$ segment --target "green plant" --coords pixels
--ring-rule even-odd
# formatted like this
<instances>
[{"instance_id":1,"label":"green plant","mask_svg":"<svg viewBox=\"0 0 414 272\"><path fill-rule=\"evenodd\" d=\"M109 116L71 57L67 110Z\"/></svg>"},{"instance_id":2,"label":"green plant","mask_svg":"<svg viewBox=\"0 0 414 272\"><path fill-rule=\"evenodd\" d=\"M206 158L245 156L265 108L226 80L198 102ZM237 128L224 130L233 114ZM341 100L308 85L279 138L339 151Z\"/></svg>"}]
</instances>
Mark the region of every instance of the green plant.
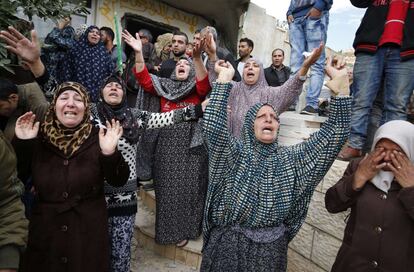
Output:
<instances>
[{"instance_id":1,"label":"green plant","mask_svg":"<svg viewBox=\"0 0 414 272\"><path fill-rule=\"evenodd\" d=\"M22 32L27 34L29 29L27 25L31 26L29 22L25 22L16 16L19 11L28 17L30 22L35 15L42 19L46 20L47 19L57 20L74 14L89 14L89 12L85 6L85 2L64 0L0 0L0 30L4 30L9 26L16 26ZM12 66L17 64L15 59L8 53L3 44L0 43L0 70L4 69L10 72L13 72ZM73 4L73 2L78 2L77 4Z\"/></svg>"}]
</instances>

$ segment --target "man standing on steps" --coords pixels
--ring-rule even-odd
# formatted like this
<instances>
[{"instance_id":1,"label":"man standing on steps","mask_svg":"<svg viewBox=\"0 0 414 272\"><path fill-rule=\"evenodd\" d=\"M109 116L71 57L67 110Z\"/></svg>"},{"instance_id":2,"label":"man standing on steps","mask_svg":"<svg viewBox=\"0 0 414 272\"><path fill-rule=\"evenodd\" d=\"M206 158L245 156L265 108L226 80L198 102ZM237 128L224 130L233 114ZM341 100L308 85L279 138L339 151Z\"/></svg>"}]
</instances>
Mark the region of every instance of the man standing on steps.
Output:
<instances>
[{"instance_id":1,"label":"man standing on steps","mask_svg":"<svg viewBox=\"0 0 414 272\"><path fill-rule=\"evenodd\" d=\"M284 60L284 52L282 49L278 48L273 50L272 55L272 63L269 67L264 70L266 80L269 85L270 86L275 87L283 85L289 78L291 73L291 71L289 67L283 64Z\"/></svg>"},{"instance_id":2,"label":"man standing on steps","mask_svg":"<svg viewBox=\"0 0 414 272\"><path fill-rule=\"evenodd\" d=\"M253 50L254 46L254 45L253 41L248 38L243 38L241 39L240 39L238 48L239 50L239 56L240 58L236 60L237 69L240 75L244 74L243 73L244 66L246 62L249 58L252 58L251 54Z\"/></svg>"},{"instance_id":3,"label":"man standing on steps","mask_svg":"<svg viewBox=\"0 0 414 272\"><path fill-rule=\"evenodd\" d=\"M287 18L289 25L290 33L289 37L292 48L291 53L290 65L293 75L297 72L301 66L304 60L303 52L307 51L310 52L322 43L326 44L328 24L329 20L329 11L333 2L332 0L291 0L289 8L287 12ZM306 107L300 112L303 114L318 115L318 99L323 84L324 76L324 72L325 52L323 52L317 62L311 67L310 82L306 95Z\"/></svg>"}]
</instances>

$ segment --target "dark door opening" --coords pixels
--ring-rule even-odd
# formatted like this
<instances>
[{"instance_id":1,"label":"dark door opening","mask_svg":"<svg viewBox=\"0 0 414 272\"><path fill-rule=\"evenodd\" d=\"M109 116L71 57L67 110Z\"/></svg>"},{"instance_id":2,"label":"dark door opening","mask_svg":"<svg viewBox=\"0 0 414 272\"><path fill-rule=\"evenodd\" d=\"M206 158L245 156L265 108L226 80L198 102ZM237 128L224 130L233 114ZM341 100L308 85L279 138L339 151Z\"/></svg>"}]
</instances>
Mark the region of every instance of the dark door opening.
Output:
<instances>
[{"instance_id":1,"label":"dark door opening","mask_svg":"<svg viewBox=\"0 0 414 272\"><path fill-rule=\"evenodd\" d=\"M179 29L175 27L162 23L154 21L145 17L131 13L125 13L121 20L123 29L127 29L135 38L135 34L141 29L147 29L152 33L153 39L152 43L156 43L155 42L158 36L167 33L171 33ZM132 51L132 49L130 46L124 45L124 51L128 57Z\"/></svg>"}]
</instances>

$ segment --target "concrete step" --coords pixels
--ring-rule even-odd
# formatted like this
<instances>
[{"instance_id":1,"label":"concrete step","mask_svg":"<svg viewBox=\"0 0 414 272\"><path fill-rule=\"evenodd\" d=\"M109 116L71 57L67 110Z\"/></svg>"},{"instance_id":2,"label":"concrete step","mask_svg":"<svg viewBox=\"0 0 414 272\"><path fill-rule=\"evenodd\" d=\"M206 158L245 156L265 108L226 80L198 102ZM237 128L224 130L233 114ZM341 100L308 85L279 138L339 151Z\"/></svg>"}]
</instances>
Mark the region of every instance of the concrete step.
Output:
<instances>
[{"instance_id":1,"label":"concrete step","mask_svg":"<svg viewBox=\"0 0 414 272\"><path fill-rule=\"evenodd\" d=\"M139 191L139 195L144 206L150 211L154 213L156 212L156 205L155 196L155 192L154 190L146 191L141 186Z\"/></svg>"},{"instance_id":2,"label":"concrete step","mask_svg":"<svg viewBox=\"0 0 414 272\"><path fill-rule=\"evenodd\" d=\"M304 115L293 112L285 112L280 115L280 120L281 126L291 126L295 127L312 128L320 128L321 124L325 122L327 119L327 117L316 116L308 115Z\"/></svg>"},{"instance_id":3,"label":"concrete step","mask_svg":"<svg viewBox=\"0 0 414 272\"><path fill-rule=\"evenodd\" d=\"M203 242L201 236L196 240L190 240L188 244L184 247L180 248L173 245L159 245L155 243L155 213L146 206L142 200L141 195L150 203L155 202L155 197L153 198L151 191L147 192L140 190L140 195L138 198L138 212L136 218L134 236L140 246L153 252L158 255L179 263L184 264L195 269L200 270L202 256L201 251Z\"/></svg>"}]
</instances>

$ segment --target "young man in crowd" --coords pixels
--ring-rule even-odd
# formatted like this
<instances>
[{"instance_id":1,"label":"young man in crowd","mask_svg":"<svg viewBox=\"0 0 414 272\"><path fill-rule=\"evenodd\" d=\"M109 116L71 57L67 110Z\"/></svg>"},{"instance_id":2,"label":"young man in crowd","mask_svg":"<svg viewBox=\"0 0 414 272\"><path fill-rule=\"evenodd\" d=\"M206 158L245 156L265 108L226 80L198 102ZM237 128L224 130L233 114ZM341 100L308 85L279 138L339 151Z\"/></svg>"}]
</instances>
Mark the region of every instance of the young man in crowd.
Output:
<instances>
[{"instance_id":1,"label":"young man in crowd","mask_svg":"<svg viewBox=\"0 0 414 272\"><path fill-rule=\"evenodd\" d=\"M254 46L254 44L252 40L248 38L244 38L240 39L238 48L239 50L239 59L236 60L237 68L238 71L241 76L243 73L244 66L246 62L249 58L252 58L251 54L253 50Z\"/></svg>"},{"instance_id":2,"label":"young man in crowd","mask_svg":"<svg viewBox=\"0 0 414 272\"><path fill-rule=\"evenodd\" d=\"M289 78L291 73L291 71L289 67L283 64L284 60L284 52L282 49L278 48L273 50L272 55L272 63L269 67L264 70L266 80L269 85L270 86L275 87L283 85Z\"/></svg>"},{"instance_id":3,"label":"young man in crowd","mask_svg":"<svg viewBox=\"0 0 414 272\"><path fill-rule=\"evenodd\" d=\"M101 40L104 43L105 47L110 55L115 67L117 67L118 66L117 59L118 58L117 45L114 44L114 41L115 35L112 29L104 26L100 28ZM126 61L126 56L123 50L121 50L122 56L122 63L124 64ZM120 68L116 68L117 71Z\"/></svg>"}]
</instances>

